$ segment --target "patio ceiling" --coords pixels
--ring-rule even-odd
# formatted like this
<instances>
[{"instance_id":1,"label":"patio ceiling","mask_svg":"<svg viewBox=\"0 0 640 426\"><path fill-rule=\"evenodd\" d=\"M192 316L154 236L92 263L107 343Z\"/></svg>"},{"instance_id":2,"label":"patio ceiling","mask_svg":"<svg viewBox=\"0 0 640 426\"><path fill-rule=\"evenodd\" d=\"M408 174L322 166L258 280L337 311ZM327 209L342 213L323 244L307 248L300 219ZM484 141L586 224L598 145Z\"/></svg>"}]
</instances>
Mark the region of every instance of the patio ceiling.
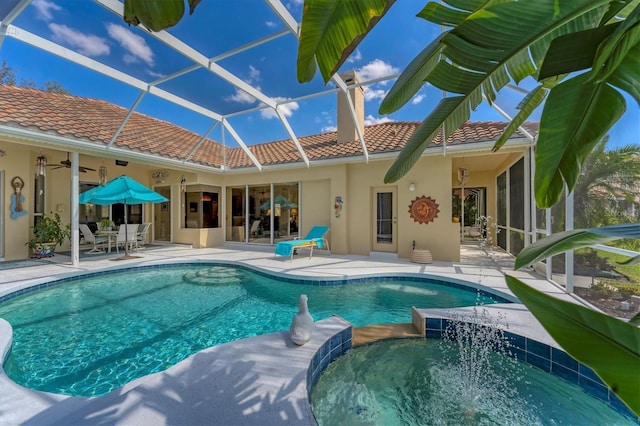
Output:
<instances>
[{"instance_id":1,"label":"patio ceiling","mask_svg":"<svg viewBox=\"0 0 640 426\"><path fill-rule=\"evenodd\" d=\"M245 5L245 16L228 15L225 10L233 4L227 1L203 2L196 13L169 30L153 33L141 27L127 27L123 19L123 3L118 0L97 0L79 3L70 1L36 0L3 0L0 6L0 50L10 43L19 43L17 49L35 48L50 55L52 71L56 68L55 56L120 84L119 104L129 111L105 150L112 149L114 142L135 111L167 120L202 136L192 153L209 138L228 147L235 144L243 150L259 171L264 167L248 147L256 141L247 141L241 136L244 124L235 126L232 122L242 116L250 122L257 114L273 118L280 123L280 135L264 142L282 139L292 143L305 165L309 167L309 158L302 146L290 118L292 108L301 108L300 115L305 114L300 105L327 97L334 106L336 93L346 94L350 88L377 84L395 78L397 74L381 76L357 84L335 75L330 86L324 85L319 75L309 84L298 84L296 80L295 60L299 30L300 2L284 3L279 0L270 0L232 3ZM151 53L140 52L136 58L124 46L124 31L128 37L140 37ZM220 21L206 21L206 8L224 20L235 20L225 33L218 32ZM269 53L290 51L287 63L270 63L275 57ZM104 46L90 36L107 30L112 37ZM362 161L369 161L369 150L361 132L358 137L362 152ZM189 111L192 118L177 119L180 114L171 115L173 108L177 111ZM352 120L356 121L356 113L351 98L346 96ZM263 75L252 75L259 60L264 64ZM107 55L95 51L96 47L115 52ZM100 98L97 83L94 94L89 89L90 97ZM258 26L256 22L268 22L273 24ZM219 139L212 136L214 130L220 133ZM229 170L223 164L217 171ZM189 155L181 158L188 165ZM66 148L77 149L77 143ZM146 66L138 66L146 60ZM266 126L264 122L255 124Z\"/></svg>"}]
</instances>

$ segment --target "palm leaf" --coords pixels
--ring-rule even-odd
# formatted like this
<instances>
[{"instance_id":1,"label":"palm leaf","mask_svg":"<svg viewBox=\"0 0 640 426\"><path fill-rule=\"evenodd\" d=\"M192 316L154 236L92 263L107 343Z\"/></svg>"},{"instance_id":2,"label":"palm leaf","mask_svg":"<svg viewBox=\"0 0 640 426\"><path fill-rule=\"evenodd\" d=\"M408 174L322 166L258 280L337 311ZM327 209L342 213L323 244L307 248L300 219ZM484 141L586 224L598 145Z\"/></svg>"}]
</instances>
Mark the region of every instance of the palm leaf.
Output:
<instances>
[{"instance_id":1,"label":"palm leaf","mask_svg":"<svg viewBox=\"0 0 640 426\"><path fill-rule=\"evenodd\" d=\"M181 20L184 13L184 0L165 0L161 2L142 0L125 0L123 18L129 24L137 25L141 24L152 31L160 31L175 25ZM194 8L198 3L192 6Z\"/></svg>"},{"instance_id":2,"label":"palm leaf","mask_svg":"<svg viewBox=\"0 0 640 426\"><path fill-rule=\"evenodd\" d=\"M540 85L529 92L518 106L519 112L512 119L492 148L492 152L496 152L503 146L516 130L520 127L539 105L543 102L547 95L548 91L543 85Z\"/></svg>"},{"instance_id":3,"label":"palm leaf","mask_svg":"<svg viewBox=\"0 0 640 426\"><path fill-rule=\"evenodd\" d=\"M362 39L392 6L395 0L362 0L354 1L332 0L305 0L299 42L297 62L297 76L299 82L310 82L315 74L316 62L326 84L357 46Z\"/></svg>"},{"instance_id":4,"label":"palm leaf","mask_svg":"<svg viewBox=\"0 0 640 426\"><path fill-rule=\"evenodd\" d=\"M588 74L583 74L564 82L552 89L546 101L542 114L536 152L536 170L534 181L536 203L541 208L548 208L557 202L563 193L565 183L571 192L579 176L580 167L592 149L620 117L624 112L626 106L623 96L605 83L597 84L588 83Z\"/></svg>"},{"instance_id":5,"label":"palm leaf","mask_svg":"<svg viewBox=\"0 0 640 426\"><path fill-rule=\"evenodd\" d=\"M495 92L503 88L510 80L510 76L517 81L534 74L536 69L528 53L531 46L531 56L538 57L541 64L543 56L539 53L545 51L552 38L564 32L573 31L577 28L593 28L606 10L606 0L595 1L583 0L572 2L561 2L559 11L555 8L558 4L553 0L546 0L537 2L524 2L491 4L474 12L461 24L441 38L443 45L441 60L426 77L426 81L437 87L449 92L464 95L456 98L455 103L460 106L465 103L464 108L451 108L452 104L441 102L423 122L424 132L414 133L403 150L410 153L398 157L385 176L385 183L395 182L408 172L417 160L417 152L421 152L438 132L434 131L442 126L452 132L451 126L468 120L471 111L479 104L483 91L490 103L495 99ZM416 83L424 74L424 68L420 70L423 74L418 75L418 66L413 74L403 75L403 82L397 81L394 87L393 100L386 104L384 111L388 111L387 106L400 107L400 98L396 93L407 93L401 98L406 102L415 91ZM447 110L460 112L469 111L464 120L448 119ZM516 20L520 23L517 28L512 25Z\"/></svg>"},{"instance_id":6,"label":"palm leaf","mask_svg":"<svg viewBox=\"0 0 640 426\"><path fill-rule=\"evenodd\" d=\"M433 69L439 58L441 48L440 39L436 39L414 58L401 74L385 97L379 109L379 114L388 114L397 110L412 98L424 84L427 76Z\"/></svg>"},{"instance_id":7,"label":"palm leaf","mask_svg":"<svg viewBox=\"0 0 640 426\"><path fill-rule=\"evenodd\" d=\"M541 80L550 77L586 69L592 67L599 46L605 39L611 35L620 24L619 23L568 34L555 38L550 45L540 70L538 78Z\"/></svg>"},{"instance_id":8,"label":"palm leaf","mask_svg":"<svg viewBox=\"0 0 640 426\"><path fill-rule=\"evenodd\" d=\"M439 114L430 114L421 124L416 130L389 170L387 172L384 179L385 184L395 181L408 172L421 156L428 144L442 129L442 123L444 123L444 140L449 136L468 119L470 112L464 97L459 96L445 98L441 100L434 111Z\"/></svg>"},{"instance_id":9,"label":"palm leaf","mask_svg":"<svg viewBox=\"0 0 640 426\"><path fill-rule=\"evenodd\" d=\"M640 4L628 15L627 19L617 25L614 33L599 45L591 74L593 82L601 82L607 79L615 70L629 53L630 50L640 42Z\"/></svg>"},{"instance_id":10,"label":"palm leaf","mask_svg":"<svg viewBox=\"0 0 640 426\"><path fill-rule=\"evenodd\" d=\"M640 73L637 71L640 70L640 43L630 50L628 54L623 61L609 77L607 82L627 92L640 104Z\"/></svg>"},{"instance_id":11,"label":"palm leaf","mask_svg":"<svg viewBox=\"0 0 640 426\"><path fill-rule=\"evenodd\" d=\"M574 358L593 369L596 373L634 413L640 415L640 368L640 328L628 323L573 303L560 300L529 287L517 279L507 275L506 279L508 287L527 307L559 345Z\"/></svg>"},{"instance_id":12,"label":"palm leaf","mask_svg":"<svg viewBox=\"0 0 640 426\"><path fill-rule=\"evenodd\" d=\"M514 268L519 269L525 266L531 265L543 259L566 251L590 246L594 244L601 244L614 240L624 238L640 238L640 224L634 223L593 228L579 229L555 233L542 239L537 241L523 249L518 255L515 261Z\"/></svg>"}]
</instances>

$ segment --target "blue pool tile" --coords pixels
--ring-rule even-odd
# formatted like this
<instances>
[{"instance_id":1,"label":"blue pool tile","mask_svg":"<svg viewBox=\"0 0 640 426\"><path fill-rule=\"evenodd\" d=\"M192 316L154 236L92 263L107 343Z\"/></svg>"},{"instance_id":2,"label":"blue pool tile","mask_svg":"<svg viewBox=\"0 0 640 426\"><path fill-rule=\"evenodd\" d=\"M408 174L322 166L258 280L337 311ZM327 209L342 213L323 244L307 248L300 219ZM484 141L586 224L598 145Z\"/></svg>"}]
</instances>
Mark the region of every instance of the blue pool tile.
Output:
<instances>
[{"instance_id":1,"label":"blue pool tile","mask_svg":"<svg viewBox=\"0 0 640 426\"><path fill-rule=\"evenodd\" d=\"M539 368L546 372L551 372L551 363L549 359L541 357L537 355L527 352L526 355L526 362Z\"/></svg>"},{"instance_id":2,"label":"blue pool tile","mask_svg":"<svg viewBox=\"0 0 640 426\"><path fill-rule=\"evenodd\" d=\"M577 370L568 368L563 365L552 362L551 365L551 372L555 375L575 385L579 385L579 375Z\"/></svg>"},{"instance_id":3,"label":"blue pool tile","mask_svg":"<svg viewBox=\"0 0 640 426\"><path fill-rule=\"evenodd\" d=\"M340 333L333 335L330 340L330 344L332 352L335 348L342 346L342 334Z\"/></svg>"},{"instance_id":4,"label":"blue pool tile","mask_svg":"<svg viewBox=\"0 0 640 426\"><path fill-rule=\"evenodd\" d=\"M429 330L442 330L442 319L440 318L426 318L426 328Z\"/></svg>"},{"instance_id":5,"label":"blue pool tile","mask_svg":"<svg viewBox=\"0 0 640 426\"><path fill-rule=\"evenodd\" d=\"M434 339L441 339L442 337L442 332L439 330L431 330L427 329L425 332L425 337L429 339L429 338Z\"/></svg>"},{"instance_id":6,"label":"blue pool tile","mask_svg":"<svg viewBox=\"0 0 640 426\"><path fill-rule=\"evenodd\" d=\"M589 367L585 365L580 363L579 366L578 370L580 375L593 381L597 382L601 381L598 375Z\"/></svg>"},{"instance_id":7,"label":"blue pool tile","mask_svg":"<svg viewBox=\"0 0 640 426\"><path fill-rule=\"evenodd\" d=\"M543 358L550 360L551 358L551 350L550 346L536 341L531 339L527 339L527 347L526 349L528 353L531 353Z\"/></svg>"},{"instance_id":8,"label":"blue pool tile","mask_svg":"<svg viewBox=\"0 0 640 426\"><path fill-rule=\"evenodd\" d=\"M509 349L509 350L513 358L517 360L522 362L526 362L526 352L524 349L520 349L516 347L513 347Z\"/></svg>"},{"instance_id":9,"label":"blue pool tile","mask_svg":"<svg viewBox=\"0 0 640 426\"><path fill-rule=\"evenodd\" d=\"M579 379L579 383L578 385L590 395L602 400L607 401L609 397L608 392L608 388L598 380L599 381L595 381L581 376Z\"/></svg>"},{"instance_id":10,"label":"blue pool tile","mask_svg":"<svg viewBox=\"0 0 640 426\"><path fill-rule=\"evenodd\" d=\"M630 418L635 420L637 424L640 424L640 418L636 415L621 401L617 395L610 391L610 404L614 410L615 410Z\"/></svg>"},{"instance_id":11,"label":"blue pool tile","mask_svg":"<svg viewBox=\"0 0 640 426\"><path fill-rule=\"evenodd\" d=\"M552 348L552 361L557 364L561 365L566 368L573 370L577 372L579 363L572 357L565 352L556 348Z\"/></svg>"},{"instance_id":12,"label":"blue pool tile","mask_svg":"<svg viewBox=\"0 0 640 426\"><path fill-rule=\"evenodd\" d=\"M341 356L343 352L341 347L337 347L332 349L329 358L330 362L333 361Z\"/></svg>"},{"instance_id":13,"label":"blue pool tile","mask_svg":"<svg viewBox=\"0 0 640 426\"><path fill-rule=\"evenodd\" d=\"M511 349L517 349L521 351L526 351L526 339L522 336L509 332L504 332L504 336L508 343Z\"/></svg>"}]
</instances>

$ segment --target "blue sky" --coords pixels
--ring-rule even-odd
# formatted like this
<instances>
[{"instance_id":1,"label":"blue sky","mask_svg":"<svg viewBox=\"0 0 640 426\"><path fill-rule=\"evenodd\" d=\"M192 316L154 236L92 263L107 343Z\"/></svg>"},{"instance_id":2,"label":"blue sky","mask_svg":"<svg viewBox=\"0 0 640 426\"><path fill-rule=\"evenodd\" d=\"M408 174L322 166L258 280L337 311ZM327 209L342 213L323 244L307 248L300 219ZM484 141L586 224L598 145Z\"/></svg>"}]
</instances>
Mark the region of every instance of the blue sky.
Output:
<instances>
[{"instance_id":1,"label":"blue sky","mask_svg":"<svg viewBox=\"0 0 640 426\"><path fill-rule=\"evenodd\" d=\"M22 29L101 62L148 83L164 78L189 67L192 62L140 29L127 26L121 18L100 5L86 0L35 0L12 24ZM211 0L200 3L193 16L186 15L170 33L189 44L208 58L216 58L255 40L276 34L287 28L263 0ZM361 44L340 71L355 69L364 81L398 74L440 31L439 27L414 17L425 3L413 1L398 1ZM0 50L0 58L16 71L18 78L33 81L40 87L46 80L55 80L74 95L103 99L129 109L139 96L140 90L7 36ZM334 88L332 82L325 86L318 74L312 83L301 84L296 81L297 39L288 34L267 43L218 60L217 64L277 100L288 100ZM254 108L260 105L259 101L208 71L199 69L161 83L158 87L223 115ZM283 111L294 132L301 136L333 130L336 124L336 93L287 103ZM380 116L377 111L382 98L392 85L392 80L371 85L365 89L365 114L367 123L390 121L421 121L442 97L440 90L426 86L402 109L388 116ZM288 134L270 108L230 117L229 122L247 145L287 138ZM215 124L212 119L173 104L151 94L145 94L136 111L169 121L203 135ZM640 143L640 110L635 102L627 96L628 114L612 129L610 146ZM506 88L499 95L497 104L512 116L522 94ZM471 116L471 120L504 120L503 116L483 103ZM282 2L297 21L301 18L302 0L286 0ZM219 125L214 127L209 136L218 141L222 140L222 131ZM227 145L236 146L228 132L224 132ZM520 86L530 89L536 82L524 81Z\"/></svg>"}]
</instances>

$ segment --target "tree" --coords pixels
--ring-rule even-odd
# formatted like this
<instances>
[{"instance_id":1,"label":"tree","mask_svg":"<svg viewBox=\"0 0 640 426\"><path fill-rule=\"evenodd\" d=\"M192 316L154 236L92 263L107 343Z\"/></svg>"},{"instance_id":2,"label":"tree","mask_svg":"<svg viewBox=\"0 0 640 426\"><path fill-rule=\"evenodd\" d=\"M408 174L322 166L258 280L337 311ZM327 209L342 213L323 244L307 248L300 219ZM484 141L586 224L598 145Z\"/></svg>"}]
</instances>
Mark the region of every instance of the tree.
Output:
<instances>
[{"instance_id":1,"label":"tree","mask_svg":"<svg viewBox=\"0 0 640 426\"><path fill-rule=\"evenodd\" d=\"M10 85L12 86L16 84L16 79L15 74L12 68L8 65L4 59L0 65L0 84L6 85Z\"/></svg>"},{"instance_id":2,"label":"tree","mask_svg":"<svg viewBox=\"0 0 640 426\"><path fill-rule=\"evenodd\" d=\"M16 74L12 67L10 67L4 59L0 65L0 84L12 86L16 86ZM62 86L55 80L47 80L39 90L40 90L52 93L65 94L71 94L68 90ZM37 89L37 84L32 80L22 78L20 81L20 87L35 89Z\"/></svg>"},{"instance_id":3,"label":"tree","mask_svg":"<svg viewBox=\"0 0 640 426\"><path fill-rule=\"evenodd\" d=\"M606 150L607 139L603 139L594 149L587 158L582 168L581 174L574 189L574 200L575 224L577 228L584 228L610 225L637 219L627 217L624 207L627 202L635 202L634 198L638 196L638 185L640 185L640 146L630 145L611 150Z\"/></svg>"}]
</instances>

